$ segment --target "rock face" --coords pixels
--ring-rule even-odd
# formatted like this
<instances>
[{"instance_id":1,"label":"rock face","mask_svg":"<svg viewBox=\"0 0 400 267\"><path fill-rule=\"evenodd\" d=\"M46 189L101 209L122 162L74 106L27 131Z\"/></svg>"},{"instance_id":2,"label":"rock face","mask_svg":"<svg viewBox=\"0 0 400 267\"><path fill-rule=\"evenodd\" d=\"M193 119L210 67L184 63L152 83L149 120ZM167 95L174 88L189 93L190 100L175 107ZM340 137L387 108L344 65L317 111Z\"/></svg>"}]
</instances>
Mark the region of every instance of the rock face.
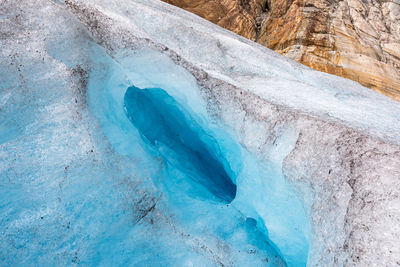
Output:
<instances>
[{"instance_id":1,"label":"rock face","mask_svg":"<svg viewBox=\"0 0 400 267\"><path fill-rule=\"evenodd\" d=\"M198 15L220 26L230 30L252 40L257 40L263 18L262 16L266 10L267 4L265 0L221 0L223 1L216 0L212 1L208 0L190 1L192 0L165 0L165 2L175 5Z\"/></svg>"},{"instance_id":2,"label":"rock face","mask_svg":"<svg viewBox=\"0 0 400 267\"><path fill-rule=\"evenodd\" d=\"M358 82L363 85L400 101L400 1L356 0L333 1L303 0L269 0L267 4L263 1L246 0L204 1L200 2L196 1L166 0L169 2L201 16L219 25L268 47L288 57L317 70L344 77Z\"/></svg>"}]
</instances>

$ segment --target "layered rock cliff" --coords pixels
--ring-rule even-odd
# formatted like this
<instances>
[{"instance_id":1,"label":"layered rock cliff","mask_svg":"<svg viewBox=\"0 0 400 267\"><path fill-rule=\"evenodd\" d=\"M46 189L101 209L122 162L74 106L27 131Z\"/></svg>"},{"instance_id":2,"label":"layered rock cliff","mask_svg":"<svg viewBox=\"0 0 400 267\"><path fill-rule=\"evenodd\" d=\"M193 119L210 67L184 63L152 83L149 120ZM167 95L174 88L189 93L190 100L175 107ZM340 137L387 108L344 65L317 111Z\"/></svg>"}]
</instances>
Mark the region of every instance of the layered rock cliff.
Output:
<instances>
[{"instance_id":1,"label":"layered rock cliff","mask_svg":"<svg viewBox=\"0 0 400 267\"><path fill-rule=\"evenodd\" d=\"M233 0L215 1L207 0L199 1L165 0L167 2L183 8L254 41L266 46L288 57L317 70L344 77L358 82L363 85L400 101L400 1L356 0L333 1L323 0L271 0L267 1L253 0Z\"/></svg>"}]
</instances>

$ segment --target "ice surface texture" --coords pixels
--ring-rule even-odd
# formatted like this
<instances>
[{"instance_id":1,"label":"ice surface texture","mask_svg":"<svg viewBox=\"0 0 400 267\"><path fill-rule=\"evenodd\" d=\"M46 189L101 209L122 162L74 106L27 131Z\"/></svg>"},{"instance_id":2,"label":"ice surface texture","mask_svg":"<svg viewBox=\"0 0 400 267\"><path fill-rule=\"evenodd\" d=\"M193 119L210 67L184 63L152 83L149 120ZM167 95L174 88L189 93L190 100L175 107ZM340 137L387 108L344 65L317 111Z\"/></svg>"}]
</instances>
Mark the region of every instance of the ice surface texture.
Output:
<instances>
[{"instance_id":1,"label":"ice surface texture","mask_svg":"<svg viewBox=\"0 0 400 267\"><path fill-rule=\"evenodd\" d=\"M0 265L53 265L214 266L305 266L377 265L394 266L400 257L400 195L400 105L348 80L313 71L179 9L154 0L124 0L50 1L40 0L0 1L0 204L1 216ZM210 179L211 168L218 174L219 179ZM150 104L145 106L138 98L145 98Z\"/></svg>"}]
</instances>

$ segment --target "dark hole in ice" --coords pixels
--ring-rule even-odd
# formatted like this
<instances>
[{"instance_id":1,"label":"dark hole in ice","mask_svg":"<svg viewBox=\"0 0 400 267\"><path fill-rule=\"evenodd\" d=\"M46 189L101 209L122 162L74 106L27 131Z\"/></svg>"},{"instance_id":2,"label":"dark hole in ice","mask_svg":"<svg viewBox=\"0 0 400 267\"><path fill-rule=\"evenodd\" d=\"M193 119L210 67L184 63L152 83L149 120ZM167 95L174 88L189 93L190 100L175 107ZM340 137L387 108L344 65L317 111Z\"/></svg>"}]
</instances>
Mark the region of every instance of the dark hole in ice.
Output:
<instances>
[{"instance_id":1,"label":"dark hole in ice","mask_svg":"<svg viewBox=\"0 0 400 267\"><path fill-rule=\"evenodd\" d=\"M175 99L162 89L158 88L152 88L140 89L134 86L128 88L124 98L124 102L127 114L132 123L139 131L143 139L156 148L165 147L173 153L167 153L168 157L174 157L174 159L165 159L169 162L173 162L173 167L185 172L192 181L202 186L220 200L229 203L235 198L236 192L236 186L232 181L230 176L232 172L221 152L218 142L203 129L188 112Z\"/></svg>"}]
</instances>

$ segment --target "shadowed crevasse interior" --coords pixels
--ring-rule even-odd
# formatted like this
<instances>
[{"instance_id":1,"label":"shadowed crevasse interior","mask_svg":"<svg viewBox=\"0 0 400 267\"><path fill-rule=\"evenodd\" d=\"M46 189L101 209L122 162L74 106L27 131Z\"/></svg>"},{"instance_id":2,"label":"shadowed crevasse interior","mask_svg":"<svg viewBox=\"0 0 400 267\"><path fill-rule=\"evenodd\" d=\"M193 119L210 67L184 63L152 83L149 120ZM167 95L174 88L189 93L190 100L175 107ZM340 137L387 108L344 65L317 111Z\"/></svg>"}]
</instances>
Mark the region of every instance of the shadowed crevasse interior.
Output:
<instances>
[{"instance_id":1,"label":"shadowed crevasse interior","mask_svg":"<svg viewBox=\"0 0 400 267\"><path fill-rule=\"evenodd\" d=\"M222 202L230 203L235 197L237 188L231 178L234 175L227 162L221 152L217 141L204 130L195 120L176 100L165 91L159 88L154 88L140 89L134 86L128 88L124 98L124 103L127 114L131 121L138 130L143 139L158 151L166 163L168 168L176 169L185 174L195 186L200 185L206 190Z\"/></svg>"},{"instance_id":2,"label":"shadowed crevasse interior","mask_svg":"<svg viewBox=\"0 0 400 267\"><path fill-rule=\"evenodd\" d=\"M161 88L148 88L142 89L132 85L126 91L123 98L125 113L143 141L142 146L154 159L161 159L161 172L152 177L161 191L167 196L180 221L190 229L203 233L203 227L197 228L196 220L200 227L204 222L210 232L236 249L243 259L254 261L254 263L269 266L306 266L308 245L301 229L295 226L304 227L301 207L294 203L288 188L279 180L281 176L272 169L259 170L256 162L249 153L239 148L240 144L222 129L217 130L209 118L195 111L180 98L174 97ZM280 221L276 211L283 208L294 221L286 220ZM256 183L262 187L250 189L242 182L245 175L247 183ZM259 182L259 178L269 182L274 189L270 191ZM262 204L257 206L252 199L253 195ZM268 197L256 193L261 188ZM282 193L277 195L274 191Z\"/></svg>"}]
</instances>

